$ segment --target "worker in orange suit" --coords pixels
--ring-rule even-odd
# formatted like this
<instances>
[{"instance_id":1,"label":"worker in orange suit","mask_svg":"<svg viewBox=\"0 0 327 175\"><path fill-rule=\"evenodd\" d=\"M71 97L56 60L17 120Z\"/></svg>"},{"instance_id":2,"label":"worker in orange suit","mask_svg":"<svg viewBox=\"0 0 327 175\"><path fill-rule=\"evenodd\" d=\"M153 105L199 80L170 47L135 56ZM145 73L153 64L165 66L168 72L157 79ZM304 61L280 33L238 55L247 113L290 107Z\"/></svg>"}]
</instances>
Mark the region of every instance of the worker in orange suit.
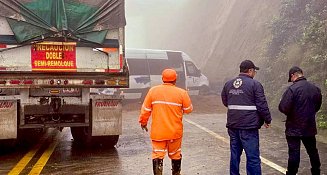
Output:
<instances>
[{"instance_id":1,"label":"worker in orange suit","mask_svg":"<svg viewBox=\"0 0 327 175\"><path fill-rule=\"evenodd\" d=\"M152 151L153 169L154 175L162 175L163 167L163 160L167 152L172 164L172 175L180 175L181 167L181 150L183 131L183 125L182 121L184 112L187 114L193 111L193 107L190 98L186 90L176 87L177 74L175 70L171 69L165 69L162 73L162 78L163 84L151 88L146 96L141 109L141 113L139 117L139 121L142 129L147 131L147 123L151 114L152 116L151 130L150 137L152 141L153 153Z\"/></svg>"}]
</instances>

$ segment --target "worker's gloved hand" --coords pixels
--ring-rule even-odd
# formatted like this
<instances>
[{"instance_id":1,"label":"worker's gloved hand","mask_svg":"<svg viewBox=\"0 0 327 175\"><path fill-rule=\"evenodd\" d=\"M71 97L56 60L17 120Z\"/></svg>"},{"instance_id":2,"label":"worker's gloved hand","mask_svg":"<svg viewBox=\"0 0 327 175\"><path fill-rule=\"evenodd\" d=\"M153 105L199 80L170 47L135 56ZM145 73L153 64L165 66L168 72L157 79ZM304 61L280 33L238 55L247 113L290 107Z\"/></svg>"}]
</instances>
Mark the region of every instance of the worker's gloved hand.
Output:
<instances>
[{"instance_id":1,"label":"worker's gloved hand","mask_svg":"<svg viewBox=\"0 0 327 175\"><path fill-rule=\"evenodd\" d=\"M144 125L141 124L141 125L142 130L146 130L144 131L148 132L148 129L146 124Z\"/></svg>"}]
</instances>

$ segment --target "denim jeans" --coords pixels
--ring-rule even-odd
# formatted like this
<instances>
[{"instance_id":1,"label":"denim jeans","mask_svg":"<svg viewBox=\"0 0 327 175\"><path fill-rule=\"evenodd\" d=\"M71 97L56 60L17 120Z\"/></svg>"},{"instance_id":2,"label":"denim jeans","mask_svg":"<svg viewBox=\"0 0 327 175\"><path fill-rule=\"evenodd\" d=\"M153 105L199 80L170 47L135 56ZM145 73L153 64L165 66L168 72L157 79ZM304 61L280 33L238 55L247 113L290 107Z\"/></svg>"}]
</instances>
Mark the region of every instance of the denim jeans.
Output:
<instances>
[{"instance_id":1,"label":"denim jeans","mask_svg":"<svg viewBox=\"0 0 327 175\"><path fill-rule=\"evenodd\" d=\"M307 137L290 136L286 136L286 138L288 145L289 151L288 149L289 156L288 161L287 174L290 175L295 175L298 171L299 166L300 162L300 153L301 139L305 147L310 159L312 175L319 175L320 173L320 167L321 165L318 151L316 147L316 140L315 136Z\"/></svg>"},{"instance_id":2,"label":"denim jeans","mask_svg":"<svg viewBox=\"0 0 327 175\"><path fill-rule=\"evenodd\" d=\"M230 150L231 154L230 161L230 175L239 175L239 170L240 158L243 150L243 148L246 154L246 165L247 175L261 175L261 164L259 146L259 133L258 129L247 129L249 130L241 129L234 129L228 128L228 133L230 137Z\"/></svg>"}]
</instances>

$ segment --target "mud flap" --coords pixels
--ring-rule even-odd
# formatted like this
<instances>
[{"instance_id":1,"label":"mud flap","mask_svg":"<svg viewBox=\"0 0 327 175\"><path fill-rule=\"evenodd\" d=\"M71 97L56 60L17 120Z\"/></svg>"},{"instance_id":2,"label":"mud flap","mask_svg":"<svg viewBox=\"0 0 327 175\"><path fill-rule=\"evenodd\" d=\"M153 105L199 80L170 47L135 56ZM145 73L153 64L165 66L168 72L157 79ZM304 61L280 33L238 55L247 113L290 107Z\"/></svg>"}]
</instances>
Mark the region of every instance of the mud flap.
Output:
<instances>
[{"instance_id":1,"label":"mud flap","mask_svg":"<svg viewBox=\"0 0 327 175\"><path fill-rule=\"evenodd\" d=\"M122 106L121 99L93 99L92 102L92 136L100 136L117 135L121 135L122 133Z\"/></svg>"},{"instance_id":2,"label":"mud flap","mask_svg":"<svg viewBox=\"0 0 327 175\"><path fill-rule=\"evenodd\" d=\"M16 139L17 137L17 100L0 100L0 139Z\"/></svg>"}]
</instances>

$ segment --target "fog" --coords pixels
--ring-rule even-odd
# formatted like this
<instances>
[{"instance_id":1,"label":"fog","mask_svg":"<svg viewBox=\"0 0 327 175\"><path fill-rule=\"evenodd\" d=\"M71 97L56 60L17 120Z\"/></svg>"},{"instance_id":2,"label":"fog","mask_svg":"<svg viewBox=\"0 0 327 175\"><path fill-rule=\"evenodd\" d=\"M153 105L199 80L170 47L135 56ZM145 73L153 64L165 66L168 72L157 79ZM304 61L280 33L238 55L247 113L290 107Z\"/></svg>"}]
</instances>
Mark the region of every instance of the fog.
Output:
<instances>
[{"instance_id":1,"label":"fog","mask_svg":"<svg viewBox=\"0 0 327 175\"><path fill-rule=\"evenodd\" d=\"M278 111L278 104L285 88L290 85L287 81L289 68L295 65L302 67L306 78L319 86L323 93L323 104L317 118L320 127L327 128L326 102L327 96L327 53L326 34L327 2L323 0L312 1L306 0L297 1L291 0L126 0L126 15L127 20L126 33L126 46L134 48L166 49L183 51L189 55L200 69L202 73L208 77L211 89L218 94L226 81L238 75L240 61L247 59L252 60L260 69L255 78L263 84L269 105L276 115L280 115Z\"/></svg>"},{"instance_id":2,"label":"fog","mask_svg":"<svg viewBox=\"0 0 327 175\"><path fill-rule=\"evenodd\" d=\"M327 81L322 77L326 77L326 71L316 72L315 69L327 69L325 43L327 37L325 29L327 12L323 7L327 8L327 3L323 1L295 1L273 0L168 0L126 0L126 17L127 21L126 32L126 46L130 48L161 49L177 50L185 52L193 59L195 63L208 78L210 82L210 88L219 93L225 81L238 75L240 62L248 58L261 68L255 78L262 82L274 108L287 85L287 70L294 65L302 66L308 79L313 81L322 88L326 88ZM310 19L321 19L320 23L316 24L317 20Z\"/></svg>"},{"instance_id":3,"label":"fog","mask_svg":"<svg viewBox=\"0 0 327 175\"><path fill-rule=\"evenodd\" d=\"M178 50L186 52L195 62L196 64L209 79L212 85L219 86L227 79L237 75L239 63L245 59L250 59L255 61L260 67L260 60L263 54L262 45L264 45L264 38L269 35L268 24L279 9L279 0L221 0L217 1L207 0L143 0L126 0L126 18L127 22L126 31L126 46L129 48L140 48L161 49Z\"/></svg>"},{"instance_id":4,"label":"fog","mask_svg":"<svg viewBox=\"0 0 327 175\"><path fill-rule=\"evenodd\" d=\"M175 17L178 11L182 10L184 5L187 4L187 0L154 0L126 0L126 19L128 24L126 27L126 46L129 48L145 48L160 49L164 49L161 44L166 42L167 36L171 31L174 26L180 19Z\"/></svg>"}]
</instances>

